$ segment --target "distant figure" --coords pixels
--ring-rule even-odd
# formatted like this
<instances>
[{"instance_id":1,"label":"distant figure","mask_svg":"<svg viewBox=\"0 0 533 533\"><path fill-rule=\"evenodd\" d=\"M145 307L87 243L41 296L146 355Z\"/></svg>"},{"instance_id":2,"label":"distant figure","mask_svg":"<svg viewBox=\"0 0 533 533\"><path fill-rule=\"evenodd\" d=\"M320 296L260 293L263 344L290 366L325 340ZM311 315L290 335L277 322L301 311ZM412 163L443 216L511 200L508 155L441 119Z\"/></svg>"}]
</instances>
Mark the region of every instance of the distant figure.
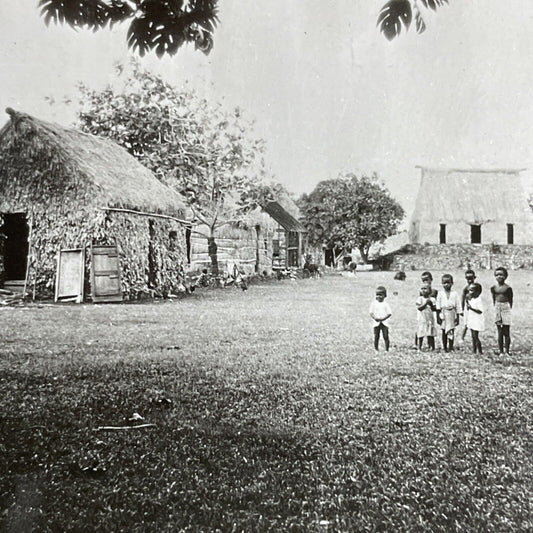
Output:
<instances>
[{"instance_id":1,"label":"distant figure","mask_svg":"<svg viewBox=\"0 0 533 533\"><path fill-rule=\"evenodd\" d=\"M443 290L438 292L436 300L437 316L437 321L442 330L442 342L445 352L453 351L454 345L454 337L455 329L459 324L459 319L461 312L461 307L458 294L452 290L453 282L453 276L445 273L442 277L442 282Z\"/></svg>"},{"instance_id":2,"label":"distant figure","mask_svg":"<svg viewBox=\"0 0 533 533\"><path fill-rule=\"evenodd\" d=\"M499 355L508 354L510 353L510 339L511 311L513 304L513 290L506 282L508 275L507 270L503 267L497 267L494 273L497 284L491 287L491 291L495 313L495 321L498 332L498 339Z\"/></svg>"},{"instance_id":3,"label":"distant figure","mask_svg":"<svg viewBox=\"0 0 533 533\"><path fill-rule=\"evenodd\" d=\"M479 337L479 333L484 330L485 325L483 304L481 298L482 288L479 283L474 283L469 286L468 293L465 303L466 310L465 315L465 322L467 327L471 330L473 349L474 354L478 353L482 355L482 346Z\"/></svg>"},{"instance_id":4,"label":"distant figure","mask_svg":"<svg viewBox=\"0 0 533 533\"><path fill-rule=\"evenodd\" d=\"M406 273L403 271L397 271L395 275L394 276L394 280L396 280L405 281L406 277Z\"/></svg>"},{"instance_id":5,"label":"distant figure","mask_svg":"<svg viewBox=\"0 0 533 533\"><path fill-rule=\"evenodd\" d=\"M372 301L369 311L372 320L372 324L374 335L374 347L376 352L378 352L380 335L382 334L385 346L385 350L389 351L390 342L389 339L389 320L392 314L389 304L385 301L387 294L386 288L382 286L377 286L375 294L375 300Z\"/></svg>"},{"instance_id":6,"label":"distant figure","mask_svg":"<svg viewBox=\"0 0 533 533\"><path fill-rule=\"evenodd\" d=\"M303 266L303 277L308 278L312 277L317 278L321 277L320 269L318 265L312 262L312 257L309 253L305 257L305 262Z\"/></svg>"},{"instance_id":7,"label":"distant figure","mask_svg":"<svg viewBox=\"0 0 533 533\"><path fill-rule=\"evenodd\" d=\"M417 349L421 351L423 344L424 338L427 338L427 343L430 350L434 352L435 346L435 339L436 333L435 320L436 302L435 298L431 296L432 288L426 284L421 287L419 296L416 301L417 313L417 332L416 336L417 340Z\"/></svg>"},{"instance_id":8,"label":"distant figure","mask_svg":"<svg viewBox=\"0 0 533 533\"><path fill-rule=\"evenodd\" d=\"M351 263L350 261L349 268L350 272L351 272L355 275L357 267L357 263L353 261Z\"/></svg>"},{"instance_id":9,"label":"distant figure","mask_svg":"<svg viewBox=\"0 0 533 533\"><path fill-rule=\"evenodd\" d=\"M468 293L469 287L475 282L476 276L474 270L470 269L465 271L465 278L467 283L462 292L462 296L461 305L462 313L464 317L463 322L464 320L464 327L461 338L464 341L466 334L468 329L466 325L465 304Z\"/></svg>"}]
</instances>

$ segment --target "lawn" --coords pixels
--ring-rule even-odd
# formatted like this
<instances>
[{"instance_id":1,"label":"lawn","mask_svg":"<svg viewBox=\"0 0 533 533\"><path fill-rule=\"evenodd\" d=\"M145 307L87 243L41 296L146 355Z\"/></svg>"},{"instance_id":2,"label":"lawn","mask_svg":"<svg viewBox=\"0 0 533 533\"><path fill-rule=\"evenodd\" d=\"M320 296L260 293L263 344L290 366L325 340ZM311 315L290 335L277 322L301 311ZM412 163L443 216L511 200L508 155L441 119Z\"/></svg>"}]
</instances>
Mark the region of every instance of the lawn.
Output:
<instances>
[{"instance_id":1,"label":"lawn","mask_svg":"<svg viewBox=\"0 0 533 533\"><path fill-rule=\"evenodd\" d=\"M0 473L0 531L221 531L480 532L533 531L533 359L532 354L533 272L512 272L508 281L516 292L511 357L495 356L496 341L489 308L486 329L481 338L486 354L473 356L468 342L453 354L412 350L416 323L414 302L420 285L420 272L408 273L406 282L394 281L392 273L368 273L352 277L328 276L321 279L254 284L244 293L236 289L204 290L180 301L117 305L31 305L19 308L0 308ZM373 353L368 308L376 285L386 285L393 313L391 353ZM481 273L485 302L488 308L491 273ZM154 424L138 429L101 429L139 424ZM456 290L463 289L462 273L456 272Z\"/></svg>"}]
</instances>

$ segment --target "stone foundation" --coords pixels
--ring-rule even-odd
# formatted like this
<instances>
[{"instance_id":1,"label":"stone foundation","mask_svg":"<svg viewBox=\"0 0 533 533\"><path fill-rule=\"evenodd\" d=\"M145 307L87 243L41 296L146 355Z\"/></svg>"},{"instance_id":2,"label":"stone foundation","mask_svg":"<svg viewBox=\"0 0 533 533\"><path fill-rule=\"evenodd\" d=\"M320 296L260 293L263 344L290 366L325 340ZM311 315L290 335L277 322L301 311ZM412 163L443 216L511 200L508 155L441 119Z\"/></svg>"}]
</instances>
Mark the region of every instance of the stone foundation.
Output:
<instances>
[{"instance_id":1,"label":"stone foundation","mask_svg":"<svg viewBox=\"0 0 533 533\"><path fill-rule=\"evenodd\" d=\"M509 270L526 269L533 269L533 245L475 245L471 244L421 245L414 245L404 246L400 252L393 255L391 270L427 270L466 269L471 268L475 270L493 269L501 265Z\"/></svg>"}]
</instances>

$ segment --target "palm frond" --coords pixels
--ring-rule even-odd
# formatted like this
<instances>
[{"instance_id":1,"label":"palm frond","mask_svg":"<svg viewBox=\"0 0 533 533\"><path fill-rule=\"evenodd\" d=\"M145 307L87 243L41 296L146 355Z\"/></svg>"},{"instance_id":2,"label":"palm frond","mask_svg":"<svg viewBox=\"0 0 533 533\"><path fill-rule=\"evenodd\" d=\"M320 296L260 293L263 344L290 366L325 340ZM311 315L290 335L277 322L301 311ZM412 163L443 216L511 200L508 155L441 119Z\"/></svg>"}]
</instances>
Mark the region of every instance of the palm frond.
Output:
<instances>
[{"instance_id":1,"label":"palm frond","mask_svg":"<svg viewBox=\"0 0 533 533\"><path fill-rule=\"evenodd\" d=\"M388 40L391 40L401 33L402 26L408 29L412 20L412 9L409 0L391 0L384 5L379 14L377 24L378 27Z\"/></svg>"},{"instance_id":2,"label":"palm frond","mask_svg":"<svg viewBox=\"0 0 533 533\"><path fill-rule=\"evenodd\" d=\"M65 23L73 27L85 27L95 29L99 29L103 27L108 23L113 23L124 20L132 16L133 10L129 2L118 0L105 1L103 0L40 0L39 5L41 9L41 14L44 18L47 25L53 22L57 24L61 24Z\"/></svg>"},{"instance_id":3,"label":"palm frond","mask_svg":"<svg viewBox=\"0 0 533 533\"><path fill-rule=\"evenodd\" d=\"M427 8L431 8L431 9L436 11L437 7L441 7L447 4L448 4L448 0L421 0L422 4Z\"/></svg>"},{"instance_id":4,"label":"palm frond","mask_svg":"<svg viewBox=\"0 0 533 533\"><path fill-rule=\"evenodd\" d=\"M212 47L212 40L211 33L215 28L218 20L217 15L217 0L199 0L195 2L189 2L183 10L180 2L147 2L141 6L144 12L133 21L128 32L128 43L131 48L138 49L141 56L153 49L159 57L166 54L174 55L185 42L194 42L196 48L208 54Z\"/></svg>"}]
</instances>

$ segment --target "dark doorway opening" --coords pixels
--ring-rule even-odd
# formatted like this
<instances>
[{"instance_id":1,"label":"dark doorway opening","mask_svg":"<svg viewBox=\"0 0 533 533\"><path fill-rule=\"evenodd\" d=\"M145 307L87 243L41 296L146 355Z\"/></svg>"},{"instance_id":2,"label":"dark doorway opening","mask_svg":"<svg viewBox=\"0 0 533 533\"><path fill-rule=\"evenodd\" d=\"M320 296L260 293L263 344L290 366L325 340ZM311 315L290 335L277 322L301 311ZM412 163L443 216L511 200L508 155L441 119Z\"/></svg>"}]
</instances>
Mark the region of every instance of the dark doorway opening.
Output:
<instances>
[{"instance_id":1,"label":"dark doorway opening","mask_svg":"<svg viewBox=\"0 0 533 533\"><path fill-rule=\"evenodd\" d=\"M440 244L446 244L446 224L440 224L440 240L439 238Z\"/></svg>"},{"instance_id":2,"label":"dark doorway opening","mask_svg":"<svg viewBox=\"0 0 533 533\"><path fill-rule=\"evenodd\" d=\"M334 267L335 266L334 261L334 253L333 249L326 249L325 252L325 265L330 267Z\"/></svg>"},{"instance_id":3,"label":"dark doorway opening","mask_svg":"<svg viewBox=\"0 0 533 533\"><path fill-rule=\"evenodd\" d=\"M28 253L28 244L29 228L26 214L22 213L16 213L12 214L3 214L4 223L0 230L5 238L3 249L4 269L4 280L8 281L17 280L24 280L26 276L27 261Z\"/></svg>"},{"instance_id":4,"label":"dark doorway opening","mask_svg":"<svg viewBox=\"0 0 533 533\"><path fill-rule=\"evenodd\" d=\"M476 244L480 244L481 242L481 225L471 225L471 243Z\"/></svg>"},{"instance_id":5,"label":"dark doorway opening","mask_svg":"<svg viewBox=\"0 0 533 533\"><path fill-rule=\"evenodd\" d=\"M185 232L186 248L187 264L191 264L191 230L192 232L191 226L186 226Z\"/></svg>"},{"instance_id":6,"label":"dark doorway opening","mask_svg":"<svg viewBox=\"0 0 533 533\"><path fill-rule=\"evenodd\" d=\"M510 223L508 223L507 226L507 244L514 244L514 225Z\"/></svg>"}]
</instances>

